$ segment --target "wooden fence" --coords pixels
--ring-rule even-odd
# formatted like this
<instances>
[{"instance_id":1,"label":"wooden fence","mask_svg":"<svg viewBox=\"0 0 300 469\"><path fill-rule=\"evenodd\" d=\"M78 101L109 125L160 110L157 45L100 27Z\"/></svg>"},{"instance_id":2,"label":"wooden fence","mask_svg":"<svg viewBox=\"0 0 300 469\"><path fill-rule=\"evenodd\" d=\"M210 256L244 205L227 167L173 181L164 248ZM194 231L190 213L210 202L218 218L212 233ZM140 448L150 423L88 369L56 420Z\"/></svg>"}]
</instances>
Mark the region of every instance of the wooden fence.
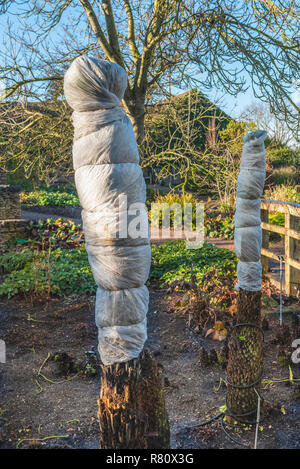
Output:
<instances>
[{"instance_id":1,"label":"wooden fence","mask_svg":"<svg viewBox=\"0 0 300 469\"><path fill-rule=\"evenodd\" d=\"M299 250L299 246L300 234L299 230L300 208L300 204L263 199L261 205L261 224L263 232L262 239L262 256L261 261L265 272L268 270L270 258L278 261L279 257L269 249L269 232L274 232L284 236L284 245L285 283L284 287L286 295L299 296L300 273ZM274 225L269 223L269 212L274 213L283 213L285 216L285 226Z\"/></svg>"}]
</instances>

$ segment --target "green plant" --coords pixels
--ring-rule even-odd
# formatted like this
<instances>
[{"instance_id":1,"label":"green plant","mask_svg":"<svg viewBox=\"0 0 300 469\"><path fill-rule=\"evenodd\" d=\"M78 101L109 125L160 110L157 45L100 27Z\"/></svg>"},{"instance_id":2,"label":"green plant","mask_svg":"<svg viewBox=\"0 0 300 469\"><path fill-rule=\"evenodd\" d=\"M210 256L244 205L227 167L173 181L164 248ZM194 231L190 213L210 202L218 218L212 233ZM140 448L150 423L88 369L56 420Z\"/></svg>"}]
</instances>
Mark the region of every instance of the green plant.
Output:
<instances>
[{"instance_id":1,"label":"green plant","mask_svg":"<svg viewBox=\"0 0 300 469\"><path fill-rule=\"evenodd\" d=\"M152 245L152 264L150 274L150 279L162 282L169 285L176 281L190 281L191 277L191 263L193 263L193 272L195 276L195 281L198 286L202 285L206 278L205 276L213 269L218 269L219 277L235 277L236 265L237 260L235 254L225 249L221 249L211 244L204 243L202 249L186 249L185 242L181 241L175 242L169 241L159 245Z\"/></svg>"},{"instance_id":2,"label":"green plant","mask_svg":"<svg viewBox=\"0 0 300 469\"><path fill-rule=\"evenodd\" d=\"M0 265L5 273L9 273L13 271L20 270L24 268L26 264L31 262L35 255L35 253L32 249L26 248L21 251L13 251L3 254L0 258Z\"/></svg>"},{"instance_id":3,"label":"green plant","mask_svg":"<svg viewBox=\"0 0 300 469\"><path fill-rule=\"evenodd\" d=\"M52 184L49 186L47 186L43 185L39 187L39 190L44 190L48 192L65 192L71 194L77 195L77 192L76 187L74 183L68 182L70 183L64 184Z\"/></svg>"},{"instance_id":4,"label":"green plant","mask_svg":"<svg viewBox=\"0 0 300 469\"><path fill-rule=\"evenodd\" d=\"M167 194L163 195L159 195L155 196L154 201L154 202L159 204L166 203L169 205L176 203L180 204L183 209L185 203L190 203L195 205L198 201L192 193L183 192L179 193L176 193L172 191Z\"/></svg>"},{"instance_id":5,"label":"green plant","mask_svg":"<svg viewBox=\"0 0 300 469\"><path fill-rule=\"evenodd\" d=\"M0 295L6 295L10 297L21 293L49 294L56 295L91 294L96 293L96 288L86 251L84 247L69 250L61 249L52 250L50 245L47 250L38 251L31 248L27 248L20 251L16 251L0 256L0 264L3 268L5 275L4 282L0 284ZM236 267L236 258L234 254L224 249L220 249L212 245L205 243L201 249L187 250L183 241L177 242L166 242L159 246L152 245L152 262L149 280L160 281L162 285L172 283L177 280L184 281L190 281L191 262L193 262L195 278L198 285L208 285L208 276L213 283L212 271L218 272L218 281L220 285L224 284L226 278L234 279Z\"/></svg>"},{"instance_id":6,"label":"green plant","mask_svg":"<svg viewBox=\"0 0 300 469\"><path fill-rule=\"evenodd\" d=\"M277 185L265 191L264 198L273 200L289 202L294 203L300 203L300 194L296 189L294 186L290 185L280 184L282 185Z\"/></svg>"},{"instance_id":7,"label":"green plant","mask_svg":"<svg viewBox=\"0 0 300 469\"><path fill-rule=\"evenodd\" d=\"M300 174L298 169L294 166L288 166L284 167L278 168L273 171L271 176L271 180L274 185L286 185L299 184L300 182Z\"/></svg>"},{"instance_id":8,"label":"green plant","mask_svg":"<svg viewBox=\"0 0 300 469\"><path fill-rule=\"evenodd\" d=\"M95 293L96 287L88 261L86 252L84 248L68 250L61 249L51 250L51 246L48 250L44 250L39 252L28 248L20 252L12 252L0 257L0 265L3 266L5 273L5 280L0 286L0 295L7 295L9 298L17 294L29 292L40 294L70 295L75 294L90 294Z\"/></svg>"},{"instance_id":9,"label":"green plant","mask_svg":"<svg viewBox=\"0 0 300 469\"><path fill-rule=\"evenodd\" d=\"M294 150L286 146L279 146L281 147L269 148L267 149L267 153L269 161L274 168L283 167L291 165L299 166L300 162L300 154L299 150Z\"/></svg>"},{"instance_id":10,"label":"green plant","mask_svg":"<svg viewBox=\"0 0 300 469\"><path fill-rule=\"evenodd\" d=\"M164 209L168 207L172 209L170 213L170 225L173 226L175 217L176 215L176 221L178 225L182 225L184 218L185 204L192 204L192 225L195 226L196 220L196 204L200 202L195 198L193 194L184 192L178 193L172 192L167 193L169 194L161 195L156 195L154 199L155 207L154 205L149 213L149 219L153 222L159 221L159 224L161 227ZM176 207L180 207L181 211L177 213Z\"/></svg>"},{"instance_id":11,"label":"green plant","mask_svg":"<svg viewBox=\"0 0 300 469\"><path fill-rule=\"evenodd\" d=\"M269 213L269 223L272 224L282 226L286 225L285 224L285 214L283 213Z\"/></svg>"}]
</instances>

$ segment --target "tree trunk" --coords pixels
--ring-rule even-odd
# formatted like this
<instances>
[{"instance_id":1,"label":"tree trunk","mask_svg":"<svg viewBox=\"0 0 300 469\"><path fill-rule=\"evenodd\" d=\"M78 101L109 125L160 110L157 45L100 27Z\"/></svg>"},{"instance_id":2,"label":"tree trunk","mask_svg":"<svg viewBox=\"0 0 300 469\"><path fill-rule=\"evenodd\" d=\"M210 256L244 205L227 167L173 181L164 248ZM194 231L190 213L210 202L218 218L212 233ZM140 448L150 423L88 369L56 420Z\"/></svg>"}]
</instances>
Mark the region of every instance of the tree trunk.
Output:
<instances>
[{"instance_id":1,"label":"tree trunk","mask_svg":"<svg viewBox=\"0 0 300 469\"><path fill-rule=\"evenodd\" d=\"M100 395L98 402L98 413L100 428L100 449L168 449L170 445L170 432L162 385L157 365L148 351L144 350L137 359L122 363L102 367L103 374Z\"/></svg>"},{"instance_id":2,"label":"tree trunk","mask_svg":"<svg viewBox=\"0 0 300 469\"><path fill-rule=\"evenodd\" d=\"M228 344L229 350L229 354L227 370L228 383L227 390L227 403L228 413L233 415L237 420L246 421L253 420L257 406L258 397L255 391L255 388L259 393L261 377L263 366L263 335L260 328L261 320L261 292L255 292L240 290L237 303L237 316L236 327L233 328ZM254 325L237 325L245 323Z\"/></svg>"}]
</instances>

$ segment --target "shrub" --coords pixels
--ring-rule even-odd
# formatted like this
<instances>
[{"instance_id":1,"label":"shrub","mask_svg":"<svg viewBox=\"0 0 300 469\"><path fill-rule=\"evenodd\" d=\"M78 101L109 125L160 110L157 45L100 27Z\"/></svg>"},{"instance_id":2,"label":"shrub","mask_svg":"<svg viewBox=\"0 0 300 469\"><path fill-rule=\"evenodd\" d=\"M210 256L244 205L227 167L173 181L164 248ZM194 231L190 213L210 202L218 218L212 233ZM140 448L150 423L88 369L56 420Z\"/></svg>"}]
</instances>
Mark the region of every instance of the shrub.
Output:
<instances>
[{"instance_id":1,"label":"shrub","mask_svg":"<svg viewBox=\"0 0 300 469\"><path fill-rule=\"evenodd\" d=\"M229 239L234 239L234 230L233 205L227 206L222 205L222 212L217 214L214 212L210 213L205 210L204 219L204 232L206 237L217 237ZM196 204L200 202L198 201L193 194L189 193L180 194L172 192L165 195L155 197L155 202L159 204L167 203L170 206L176 203L180 205L182 209L182 214L184 217L184 203L190 203L193 205L192 218L193 228L195 228L196 216ZM170 217L172 226L174 223L174 213L171 212ZM162 215L160 212L160 224L161 226L162 219ZM148 215L151 221L151 214ZM152 216L156 216L155 212Z\"/></svg>"},{"instance_id":2,"label":"shrub","mask_svg":"<svg viewBox=\"0 0 300 469\"><path fill-rule=\"evenodd\" d=\"M294 184L295 185L300 183L300 175L296 168L293 166L287 166L287 167L276 169L273 172L271 176L271 180L274 185L290 185Z\"/></svg>"},{"instance_id":3,"label":"shrub","mask_svg":"<svg viewBox=\"0 0 300 469\"><path fill-rule=\"evenodd\" d=\"M300 163L300 152L287 147L278 147L274 148L268 148L267 151L269 161L275 169L276 168L286 166L294 165L298 166Z\"/></svg>"},{"instance_id":4,"label":"shrub","mask_svg":"<svg viewBox=\"0 0 300 469\"><path fill-rule=\"evenodd\" d=\"M156 195L153 202L157 204L153 213L149 212L149 219L152 220L156 219L159 214L159 223L161 226L162 220L162 211L160 211L158 215L156 208L161 205L166 204L171 207L174 204L179 204L182 210L182 218L181 222L183 222L184 212L185 207L183 206L188 203L192 205L192 220L193 226L195 226L196 220L196 204L200 202L190 193L181 193L169 192L168 194L162 195ZM174 211L171 211L170 216L170 225L173 226L174 222Z\"/></svg>"},{"instance_id":5,"label":"shrub","mask_svg":"<svg viewBox=\"0 0 300 469\"><path fill-rule=\"evenodd\" d=\"M80 225L76 225L73 221L62 218L54 219L50 218L46 220L39 220L38 222L30 221L26 226L29 240L20 240L21 242L25 242L34 246L35 247L39 247L48 248L50 244L53 247L59 247L71 249L71 248L80 247L84 241L84 235Z\"/></svg>"},{"instance_id":6,"label":"shrub","mask_svg":"<svg viewBox=\"0 0 300 469\"><path fill-rule=\"evenodd\" d=\"M289 202L296 203L300 203L300 195L294 187L290 185L286 185L282 184L281 185L277 185L266 191L265 190L264 198L273 200Z\"/></svg>"}]
</instances>

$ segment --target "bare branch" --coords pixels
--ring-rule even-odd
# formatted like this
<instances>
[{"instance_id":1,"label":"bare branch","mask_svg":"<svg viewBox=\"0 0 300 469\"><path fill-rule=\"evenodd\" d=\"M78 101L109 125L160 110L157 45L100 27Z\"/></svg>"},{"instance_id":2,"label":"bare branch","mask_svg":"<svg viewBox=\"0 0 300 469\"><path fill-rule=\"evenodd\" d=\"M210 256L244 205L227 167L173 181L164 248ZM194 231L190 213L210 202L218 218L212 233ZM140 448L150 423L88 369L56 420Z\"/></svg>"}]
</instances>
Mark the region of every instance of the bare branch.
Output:
<instances>
[{"instance_id":1,"label":"bare branch","mask_svg":"<svg viewBox=\"0 0 300 469\"><path fill-rule=\"evenodd\" d=\"M119 44L117 32L115 24L113 12L110 0L102 0L102 10L104 14L106 23L106 27L109 40L109 44L113 52L114 57L117 59L118 64L124 67L124 64Z\"/></svg>"}]
</instances>

